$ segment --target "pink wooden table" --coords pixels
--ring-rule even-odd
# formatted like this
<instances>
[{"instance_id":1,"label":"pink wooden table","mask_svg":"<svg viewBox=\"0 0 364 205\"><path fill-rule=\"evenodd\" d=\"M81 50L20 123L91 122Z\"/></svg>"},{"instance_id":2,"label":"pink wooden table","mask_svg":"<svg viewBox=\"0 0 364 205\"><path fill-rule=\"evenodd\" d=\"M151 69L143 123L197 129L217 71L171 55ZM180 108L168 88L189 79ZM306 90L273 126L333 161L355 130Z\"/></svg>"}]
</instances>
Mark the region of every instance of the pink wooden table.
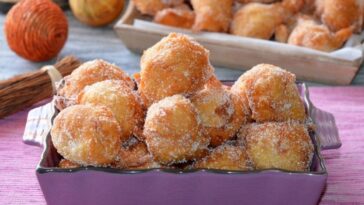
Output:
<instances>
[{"instance_id":1,"label":"pink wooden table","mask_svg":"<svg viewBox=\"0 0 364 205\"><path fill-rule=\"evenodd\" d=\"M334 114L338 126L341 139L343 144L340 149L327 151L323 153L326 162L329 175L326 189L321 200L320 204L364 204L364 87L337 87L333 88L325 87L314 87L310 89L312 102L318 107ZM0 120L0 204L46 204L35 175L35 168L40 158L41 148L26 145L22 143L22 136L26 120L27 113L30 109L27 109L4 119Z\"/></svg>"}]
</instances>

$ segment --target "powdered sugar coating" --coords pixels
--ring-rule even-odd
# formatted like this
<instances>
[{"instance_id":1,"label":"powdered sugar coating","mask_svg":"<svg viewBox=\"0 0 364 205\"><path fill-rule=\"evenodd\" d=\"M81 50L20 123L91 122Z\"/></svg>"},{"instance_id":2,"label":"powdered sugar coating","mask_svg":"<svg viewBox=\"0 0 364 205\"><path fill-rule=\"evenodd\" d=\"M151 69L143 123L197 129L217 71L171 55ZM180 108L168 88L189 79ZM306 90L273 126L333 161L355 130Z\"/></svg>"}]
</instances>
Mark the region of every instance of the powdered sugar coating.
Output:
<instances>
[{"instance_id":1,"label":"powdered sugar coating","mask_svg":"<svg viewBox=\"0 0 364 205\"><path fill-rule=\"evenodd\" d=\"M300 97L295 81L296 80L295 75L276 66L265 64L260 64L245 73L236 81L231 90L238 95L249 102L249 106L252 113L252 118L258 122L275 121L297 120L302 121L306 120L306 115L304 105Z\"/></svg>"},{"instance_id":2,"label":"powdered sugar coating","mask_svg":"<svg viewBox=\"0 0 364 205\"><path fill-rule=\"evenodd\" d=\"M203 88L203 86L211 76L213 72L213 69L209 61L209 52L199 44L190 38L182 34L172 33L166 37L152 47L145 51L141 59L141 63L140 84L139 91L148 106L153 103L158 101L166 97L178 94L190 94Z\"/></svg>"},{"instance_id":3,"label":"powdered sugar coating","mask_svg":"<svg viewBox=\"0 0 364 205\"><path fill-rule=\"evenodd\" d=\"M73 105L79 93L87 86L105 80L119 80L123 81L132 89L134 89L135 85L131 78L123 71L118 67L103 60L97 59L98 60L89 61L84 63L79 67L73 71L70 75L64 78L64 83L57 91L57 95L66 102L59 104L65 106L58 109L62 109L68 106Z\"/></svg>"},{"instance_id":4,"label":"powdered sugar coating","mask_svg":"<svg viewBox=\"0 0 364 205\"><path fill-rule=\"evenodd\" d=\"M86 87L79 95L77 99L77 103L82 104L88 104L96 106L101 105L108 107L112 111L120 126L122 131L121 136L122 139L127 139L134 133L141 129L143 124L144 112L142 108L141 102L137 93L128 86L124 81L116 80L107 80L105 81L98 82Z\"/></svg>"},{"instance_id":5,"label":"powdered sugar coating","mask_svg":"<svg viewBox=\"0 0 364 205\"><path fill-rule=\"evenodd\" d=\"M181 95L173 95L175 96L165 98L149 107L144 127L144 132L145 140L149 150L156 161L162 164L167 165L184 162L194 159L199 158L206 153L209 141L208 137L203 135L203 130L196 112L191 102L186 98Z\"/></svg>"},{"instance_id":6,"label":"powdered sugar coating","mask_svg":"<svg viewBox=\"0 0 364 205\"><path fill-rule=\"evenodd\" d=\"M241 126L243 124L247 122L247 117L244 112L243 104L238 96L236 96L229 91L221 87L217 87L207 86L206 88L198 92L191 97L191 101L196 108L197 112L206 131L206 134L211 137L210 145L217 146L221 144L225 141L230 139L234 136Z\"/></svg>"},{"instance_id":7,"label":"powdered sugar coating","mask_svg":"<svg viewBox=\"0 0 364 205\"><path fill-rule=\"evenodd\" d=\"M85 166L91 165L94 166L106 166L115 160L121 145L120 134L121 130L117 121L114 117L112 112L107 107L84 105L74 105L63 110L56 116L51 131L51 138L54 146L59 154L60 154L66 159L77 164Z\"/></svg>"},{"instance_id":8,"label":"powdered sugar coating","mask_svg":"<svg viewBox=\"0 0 364 205\"><path fill-rule=\"evenodd\" d=\"M285 122L276 122L256 123L248 124L242 127L238 135L238 139L246 148L248 154L254 165L255 169L268 169L275 168L293 171L308 171L312 160L314 150L313 145L306 126L300 122L292 121L287 121Z\"/></svg>"}]
</instances>

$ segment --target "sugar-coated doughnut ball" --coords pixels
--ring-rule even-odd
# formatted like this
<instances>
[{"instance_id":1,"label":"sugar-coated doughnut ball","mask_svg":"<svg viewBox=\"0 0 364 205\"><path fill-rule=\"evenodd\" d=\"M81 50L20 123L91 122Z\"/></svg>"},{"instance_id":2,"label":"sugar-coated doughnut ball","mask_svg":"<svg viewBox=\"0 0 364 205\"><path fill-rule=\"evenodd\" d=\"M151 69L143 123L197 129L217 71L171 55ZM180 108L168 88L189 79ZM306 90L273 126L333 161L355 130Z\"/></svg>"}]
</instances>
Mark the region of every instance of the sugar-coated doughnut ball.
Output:
<instances>
[{"instance_id":1,"label":"sugar-coated doughnut ball","mask_svg":"<svg viewBox=\"0 0 364 205\"><path fill-rule=\"evenodd\" d=\"M192 39L185 35L174 33L172 33L150 48L146 50L141 58L141 67L139 91L146 102L147 106L164 98L177 94L190 94L202 88L207 81L213 74L213 69L209 62L209 52L203 47Z\"/></svg>"},{"instance_id":2,"label":"sugar-coated doughnut ball","mask_svg":"<svg viewBox=\"0 0 364 205\"><path fill-rule=\"evenodd\" d=\"M204 136L201 124L195 109L190 100L180 95L174 95L174 96L166 98L152 105L148 110L146 120L145 119L144 132L145 140L149 150L156 161L162 164L167 165L184 162L198 158L206 152L209 139L205 136Z\"/></svg>"},{"instance_id":3,"label":"sugar-coated doughnut ball","mask_svg":"<svg viewBox=\"0 0 364 205\"><path fill-rule=\"evenodd\" d=\"M304 121L306 117L305 109L296 85L295 82L296 80L295 75L285 70L273 65L265 64L260 64L243 74L234 84L231 89L232 92L240 96L247 101L252 112L252 118L258 122L295 120Z\"/></svg>"},{"instance_id":4,"label":"sugar-coated doughnut ball","mask_svg":"<svg viewBox=\"0 0 364 205\"><path fill-rule=\"evenodd\" d=\"M75 101L78 95L86 86L94 84L94 83L106 80L119 80L124 81L129 87L133 89L135 85L131 78L123 71L118 67L103 60L92 60L84 63L79 67L73 71L70 75L65 77L62 85L58 88L57 93L58 99L57 106L60 110L68 106L75 104Z\"/></svg>"},{"instance_id":5,"label":"sugar-coated doughnut ball","mask_svg":"<svg viewBox=\"0 0 364 205\"><path fill-rule=\"evenodd\" d=\"M208 87L198 92L192 96L191 101L196 108L198 114L201 120L201 122L207 133L211 138L210 145L215 147L232 138L238 131L242 124L246 123L248 114L247 108L244 108L241 98L233 94L229 91L221 87Z\"/></svg>"},{"instance_id":6,"label":"sugar-coated doughnut ball","mask_svg":"<svg viewBox=\"0 0 364 205\"><path fill-rule=\"evenodd\" d=\"M152 156L147 149L147 147L144 142L140 141L136 138L135 137L131 137L128 141L122 145L116 162L115 165L117 168L126 169L144 169L159 168L160 166L159 164L154 161Z\"/></svg>"},{"instance_id":7,"label":"sugar-coated doughnut ball","mask_svg":"<svg viewBox=\"0 0 364 205\"><path fill-rule=\"evenodd\" d=\"M249 159L245 149L243 146L237 146L228 143L220 146L211 151L211 153L206 157L198 161L194 164L194 168L217 169L223 170L242 171L251 170L251 167Z\"/></svg>"},{"instance_id":8,"label":"sugar-coated doughnut ball","mask_svg":"<svg viewBox=\"0 0 364 205\"><path fill-rule=\"evenodd\" d=\"M108 80L104 81L98 82L86 87L79 95L77 101L80 104L102 105L108 107L113 113L121 128L122 135L120 136L124 139L128 139L133 133L142 128L144 113L140 100L136 92L131 89L124 81L116 80Z\"/></svg>"},{"instance_id":9,"label":"sugar-coated doughnut ball","mask_svg":"<svg viewBox=\"0 0 364 205\"><path fill-rule=\"evenodd\" d=\"M63 110L58 114L54 120L53 126L51 130L51 138L54 146L59 154L60 154L66 159L81 165L106 166L115 160L121 145L120 135L121 131L120 127L111 110L106 107L86 105L74 105Z\"/></svg>"},{"instance_id":10,"label":"sugar-coated doughnut ball","mask_svg":"<svg viewBox=\"0 0 364 205\"><path fill-rule=\"evenodd\" d=\"M248 124L242 127L239 133L238 138L246 147L247 152L256 170L257 169L270 169L274 168L295 171L308 171L312 160L314 149L310 136L305 125L298 122L290 121L284 122L276 122L256 123Z\"/></svg>"}]
</instances>

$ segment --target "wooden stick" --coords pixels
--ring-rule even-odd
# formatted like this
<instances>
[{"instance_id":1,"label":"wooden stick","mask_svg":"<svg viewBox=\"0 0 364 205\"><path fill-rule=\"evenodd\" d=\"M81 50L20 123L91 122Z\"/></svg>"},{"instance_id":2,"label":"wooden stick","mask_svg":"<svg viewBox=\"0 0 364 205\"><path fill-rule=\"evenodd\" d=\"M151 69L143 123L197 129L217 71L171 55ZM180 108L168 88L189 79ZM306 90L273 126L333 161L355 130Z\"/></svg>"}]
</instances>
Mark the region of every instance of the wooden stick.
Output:
<instances>
[{"instance_id":1,"label":"wooden stick","mask_svg":"<svg viewBox=\"0 0 364 205\"><path fill-rule=\"evenodd\" d=\"M36 71L27 73L20 75L14 77L6 80L0 81L0 119L6 116L14 113L22 109L30 106L37 102L50 97L53 95L52 90L52 83L50 78L46 70L41 69ZM54 65L57 70L64 76L68 75L82 63L76 58L72 56L67 56L58 62Z\"/></svg>"}]
</instances>

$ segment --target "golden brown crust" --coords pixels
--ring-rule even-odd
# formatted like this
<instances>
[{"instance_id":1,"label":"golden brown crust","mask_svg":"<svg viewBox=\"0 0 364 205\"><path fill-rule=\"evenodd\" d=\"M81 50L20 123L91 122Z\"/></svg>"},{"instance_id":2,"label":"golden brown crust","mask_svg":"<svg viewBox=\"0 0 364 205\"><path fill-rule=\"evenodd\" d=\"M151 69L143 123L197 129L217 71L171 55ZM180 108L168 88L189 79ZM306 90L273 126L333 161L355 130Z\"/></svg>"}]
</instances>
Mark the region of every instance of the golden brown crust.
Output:
<instances>
[{"instance_id":1,"label":"golden brown crust","mask_svg":"<svg viewBox=\"0 0 364 205\"><path fill-rule=\"evenodd\" d=\"M248 85L251 80L248 79L249 76L244 74L243 73L233 85L230 90L234 95L240 98L241 103L243 107L244 112L247 118L247 122L251 122L252 120L252 116L251 118L252 112L249 106L248 93L249 89Z\"/></svg>"},{"instance_id":2,"label":"golden brown crust","mask_svg":"<svg viewBox=\"0 0 364 205\"><path fill-rule=\"evenodd\" d=\"M59 162L58 167L61 168L67 168L65 169L70 168L76 168L81 167L80 165L71 161L66 159L63 159Z\"/></svg>"},{"instance_id":3,"label":"golden brown crust","mask_svg":"<svg viewBox=\"0 0 364 205\"><path fill-rule=\"evenodd\" d=\"M275 39L277 42L286 43L287 43L289 35L289 31L286 25L282 24L278 26L277 26L275 30Z\"/></svg>"},{"instance_id":4,"label":"golden brown crust","mask_svg":"<svg viewBox=\"0 0 364 205\"><path fill-rule=\"evenodd\" d=\"M116 168L125 169L146 169L157 168L160 166L155 162L154 161L152 156L147 149L147 147L144 142L142 142L137 139L133 137L132 137L128 140L128 144L124 144L121 148L119 152L118 157L114 165Z\"/></svg>"},{"instance_id":5,"label":"golden brown crust","mask_svg":"<svg viewBox=\"0 0 364 205\"><path fill-rule=\"evenodd\" d=\"M295 82L295 75L278 67L267 64L260 64L243 74L235 83L232 88L232 92L240 96L249 102L249 106L252 113L252 118L258 122L275 121L297 120L303 122L306 118L305 108L298 92Z\"/></svg>"},{"instance_id":6,"label":"golden brown crust","mask_svg":"<svg viewBox=\"0 0 364 205\"><path fill-rule=\"evenodd\" d=\"M302 9L301 12L302 14L313 15L314 15L316 8L316 3L319 1L317 0L304 0L304 4Z\"/></svg>"},{"instance_id":7,"label":"golden brown crust","mask_svg":"<svg viewBox=\"0 0 364 205\"><path fill-rule=\"evenodd\" d=\"M361 5L360 0L321 0L321 21L326 25L333 31L335 32L340 30L351 26L355 27L357 31L361 30L360 28L362 23L361 18Z\"/></svg>"},{"instance_id":8,"label":"golden brown crust","mask_svg":"<svg viewBox=\"0 0 364 205\"><path fill-rule=\"evenodd\" d=\"M282 6L285 10L285 11L290 13L290 15L298 13L303 8L305 4L305 0L283 0L282 2Z\"/></svg>"},{"instance_id":9,"label":"golden brown crust","mask_svg":"<svg viewBox=\"0 0 364 205\"><path fill-rule=\"evenodd\" d=\"M56 116L51 131L51 137L54 146L57 150L64 158L81 165L85 166L89 165L98 166L106 166L113 162L118 153L121 144L120 135L121 130L117 121L114 117L112 112L107 107L84 105L74 105L63 110Z\"/></svg>"},{"instance_id":10,"label":"golden brown crust","mask_svg":"<svg viewBox=\"0 0 364 205\"><path fill-rule=\"evenodd\" d=\"M195 22L193 26L193 30L198 31L226 32L228 31L232 16L232 10L233 0L191 0L191 3L196 14L196 18Z\"/></svg>"},{"instance_id":11,"label":"golden brown crust","mask_svg":"<svg viewBox=\"0 0 364 205\"><path fill-rule=\"evenodd\" d=\"M181 95L174 95L174 96L166 98L152 105L148 110L146 120L145 119L144 132L145 140L149 150L157 162L161 164L168 165L175 163L187 162L189 160L199 158L206 153L209 141L208 137L203 135L203 130L194 107L190 101Z\"/></svg>"},{"instance_id":12,"label":"golden brown crust","mask_svg":"<svg viewBox=\"0 0 364 205\"><path fill-rule=\"evenodd\" d=\"M251 167L250 160L246 152L245 148L241 146L237 146L229 144L225 144L216 148L206 157L198 161L194 164L194 168L216 169L225 170L244 171L253 169Z\"/></svg>"},{"instance_id":13,"label":"golden brown crust","mask_svg":"<svg viewBox=\"0 0 364 205\"><path fill-rule=\"evenodd\" d=\"M134 133L141 129L143 125L143 119L145 115L142 107L140 99L136 92L131 89L123 81L117 80L105 80L86 87L78 96L77 103L80 104L88 104L96 106L100 105L108 107L112 111L122 130L121 135L121 139L127 139Z\"/></svg>"},{"instance_id":14,"label":"golden brown crust","mask_svg":"<svg viewBox=\"0 0 364 205\"><path fill-rule=\"evenodd\" d=\"M280 0L236 0L237 2L245 4L246 3L250 3L254 2L259 3L271 3L279 1Z\"/></svg>"},{"instance_id":15,"label":"golden brown crust","mask_svg":"<svg viewBox=\"0 0 364 205\"><path fill-rule=\"evenodd\" d=\"M211 137L210 145L215 147L219 145L232 138L236 133L242 124L246 123L247 121L246 113L244 113L243 105L239 97L234 95L229 91L221 87L208 87L198 92L193 96L192 95L191 101L196 108L198 114L201 120L202 125L205 130L207 135Z\"/></svg>"},{"instance_id":16,"label":"golden brown crust","mask_svg":"<svg viewBox=\"0 0 364 205\"><path fill-rule=\"evenodd\" d=\"M169 8L160 11L156 14L154 18L154 22L170 26L184 28L190 29L192 26L195 20L195 15L193 11L189 9Z\"/></svg>"},{"instance_id":17,"label":"golden brown crust","mask_svg":"<svg viewBox=\"0 0 364 205\"><path fill-rule=\"evenodd\" d=\"M134 89L135 85L131 78L123 71L118 67L103 60L94 60L83 63L80 67L73 71L71 75L65 77L63 85L57 90L58 99L65 101L58 103L61 107L58 107L60 110L71 105L75 104L75 101L78 95L85 87L94 83L106 80L120 80L125 82L130 88Z\"/></svg>"},{"instance_id":18,"label":"golden brown crust","mask_svg":"<svg viewBox=\"0 0 364 205\"><path fill-rule=\"evenodd\" d=\"M191 94L203 88L203 86L211 76L213 72L213 69L209 61L209 52L198 43L186 36L181 34L171 33L166 37L152 47L145 51L141 59L141 67L139 91L147 106L164 98L176 94Z\"/></svg>"},{"instance_id":19,"label":"golden brown crust","mask_svg":"<svg viewBox=\"0 0 364 205\"><path fill-rule=\"evenodd\" d=\"M257 169L269 169L274 168L295 171L305 171L309 170L314 150L312 142L305 125L294 121L287 121L285 122L269 122L260 124L256 123L248 124L242 127L238 136L238 140L245 145L248 154L256 170Z\"/></svg>"},{"instance_id":20,"label":"golden brown crust","mask_svg":"<svg viewBox=\"0 0 364 205\"><path fill-rule=\"evenodd\" d=\"M306 47L318 50L329 52L337 49L341 47L346 40L352 35L352 27L342 29L335 33L331 33L331 31L324 25L320 25L313 20L307 17L302 17L298 19L298 23L296 27L295 27L290 35L288 40L288 44Z\"/></svg>"},{"instance_id":21,"label":"golden brown crust","mask_svg":"<svg viewBox=\"0 0 364 205\"><path fill-rule=\"evenodd\" d=\"M226 86L219 80L215 74L212 74L212 75L209 79L204 86L205 90L207 88L216 88L229 87L227 86Z\"/></svg>"},{"instance_id":22,"label":"golden brown crust","mask_svg":"<svg viewBox=\"0 0 364 205\"><path fill-rule=\"evenodd\" d=\"M154 16L157 12L162 10L166 8L182 5L184 1L182 0L133 0L133 2L137 9L143 14Z\"/></svg>"},{"instance_id":23,"label":"golden brown crust","mask_svg":"<svg viewBox=\"0 0 364 205\"><path fill-rule=\"evenodd\" d=\"M234 16L231 26L230 33L234 35L256 38L265 39L270 39L274 33L275 29L278 25L282 24L284 20L284 16L282 15L283 11L281 6L277 4L271 4L251 3L246 5L237 11Z\"/></svg>"}]
</instances>

